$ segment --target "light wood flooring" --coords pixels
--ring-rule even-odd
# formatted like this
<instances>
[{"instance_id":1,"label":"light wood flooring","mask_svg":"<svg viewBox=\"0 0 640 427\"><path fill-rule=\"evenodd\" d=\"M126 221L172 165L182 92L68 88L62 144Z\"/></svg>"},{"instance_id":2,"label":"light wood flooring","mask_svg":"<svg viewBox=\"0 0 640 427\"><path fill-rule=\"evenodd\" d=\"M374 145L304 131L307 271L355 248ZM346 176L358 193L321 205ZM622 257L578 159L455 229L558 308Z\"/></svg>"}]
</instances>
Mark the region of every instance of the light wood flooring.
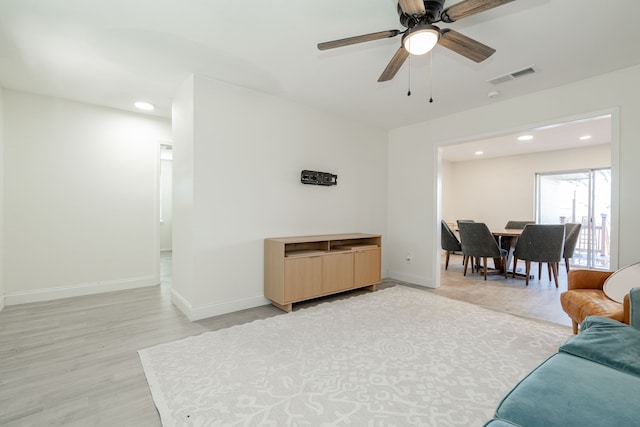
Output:
<instances>
[{"instance_id":1,"label":"light wood flooring","mask_svg":"<svg viewBox=\"0 0 640 427\"><path fill-rule=\"evenodd\" d=\"M564 265L559 266L559 283L557 289L553 280L549 280L545 263L542 272L542 279L538 279L538 263L532 263L531 270L535 278L529 280L529 285L525 287L525 279L521 277L512 278L510 273L507 280L502 274L490 274L485 282L481 273L471 273L469 268L467 276L463 276L462 255L452 255L449 264L448 270L444 270L444 254L441 264L441 287L429 291L449 298L466 301L489 308L522 316L548 321L562 325L571 326L571 321L561 308L560 301L560 294L567 290L567 274ZM517 270L524 272L524 261L519 261ZM493 262L489 261L490 267Z\"/></svg>"},{"instance_id":2,"label":"light wood flooring","mask_svg":"<svg viewBox=\"0 0 640 427\"><path fill-rule=\"evenodd\" d=\"M160 419L153 403L138 355L137 350L188 336L282 314L280 310L269 305L191 323L170 301L171 269L170 253L162 256L162 285L125 291L7 307L0 313L0 426L160 426ZM486 283L479 274L462 276L461 257L453 256L448 271L442 273L442 286L438 289L425 291L482 305L489 308L563 324L571 325L559 306L559 294L566 286L566 274L559 290L545 279L532 281L527 289L522 279L507 279L492 275ZM331 299L325 299L295 305L295 310ZM402 283L387 280L380 287L394 286ZM342 298L366 291L354 291L334 298Z\"/></svg>"}]
</instances>

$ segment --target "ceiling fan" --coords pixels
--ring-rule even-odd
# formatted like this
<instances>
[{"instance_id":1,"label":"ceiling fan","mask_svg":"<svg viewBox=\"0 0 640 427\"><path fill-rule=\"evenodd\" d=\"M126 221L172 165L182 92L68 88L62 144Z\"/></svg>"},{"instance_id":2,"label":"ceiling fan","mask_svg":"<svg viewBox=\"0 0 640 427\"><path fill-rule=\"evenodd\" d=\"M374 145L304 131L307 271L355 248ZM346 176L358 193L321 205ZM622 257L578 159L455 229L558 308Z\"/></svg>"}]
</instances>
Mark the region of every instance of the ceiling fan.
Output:
<instances>
[{"instance_id":1,"label":"ceiling fan","mask_svg":"<svg viewBox=\"0 0 640 427\"><path fill-rule=\"evenodd\" d=\"M420 55L428 52L437 44L449 49L478 63L483 61L495 53L495 49L485 45L454 30L445 28L441 29L433 24L439 22L450 23L505 4L515 0L464 0L444 9L445 0L399 0L397 9L401 25L407 28L403 32L397 29L356 36L317 44L318 50L325 50L392 37L402 34L402 44L379 77L378 82L392 80L410 54Z\"/></svg>"}]
</instances>

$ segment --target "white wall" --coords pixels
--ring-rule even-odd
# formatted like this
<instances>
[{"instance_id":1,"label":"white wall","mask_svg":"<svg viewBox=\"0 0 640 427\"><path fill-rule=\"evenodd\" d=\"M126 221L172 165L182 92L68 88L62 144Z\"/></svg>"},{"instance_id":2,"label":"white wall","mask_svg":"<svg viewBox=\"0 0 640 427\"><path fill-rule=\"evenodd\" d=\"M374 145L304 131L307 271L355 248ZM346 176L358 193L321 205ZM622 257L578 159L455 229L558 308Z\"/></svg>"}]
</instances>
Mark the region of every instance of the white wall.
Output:
<instances>
[{"instance_id":1,"label":"white wall","mask_svg":"<svg viewBox=\"0 0 640 427\"><path fill-rule=\"evenodd\" d=\"M173 159L173 196L172 200L173 222L172 277L172 299L188 316L192 307L196 305L194 301L195 294L194 277L194 223L193 219L194 203L194 77L190 76L181 86L173 102L172 111Z\"/></svg>"},{"instance_id":2,"label":"white wall","mask_svg":"<svg viewBox=\"0 0 640 427\"><path fill-rule=\"evenodd\" d=\"M535 220L535 173L611 167L611 144L583 147L579 149L561 150L524 155L449 163L441 168L449 173L443 179L442 206L442 218L453 223L458 219L473 219L479 222L485 222L491 228L502 228L508 220Z\"/></svg>"},{"instance_id":3,"label":"white wall","mask_svg":"<svg viewBox=\"0 0 640 427\"><path fill-rule=\"evenodd\" d=\"M4 94L5 192L4 245L6 303L13 304L158 284L158 207L156 197L158 181L158 139L170 139L170 123L166 120L40 96L6 90Z\"/></svg>"},{"instance_id":4,"label":"white wall","mask_svg":"<svg viewBox=\"0 0 640 427\"><path fill-rule=\"evenodd\" d=\"M545 91L496 103L488 106L451 115L415 125L392 130L389 140L389 221L387 245L387 258L390 276L429 286L438 286L439 269L437 193L437 146L441 144L456 143L557 122L572 118L589 116L595 113L613 112L613 144L612 167L613 173L612 252L613 268L640 261L640 229L635 225L640 213L640 200L637 196L637 187L640 182L640 145L638 141L640 134L640 84L640 66L626 69ZM410 247L415 252L412 264L407 264L403 256Z\"/></svg>"},{"instance_id":5,"label":"white wall","mask_svg":"<svg viewBox=\"0 0 640 427\"><path fill-rule=\"evenodd\" d=\"M441 177L439 191L442 196L442 213L441 218L445 220L448 224L455 223L455 219L463 219L457 212L455 204L455 199L451 198L456 194L457 189L456 185L458 180L455 179L454 171L455 163L443 160L441 162Z\"/></svg>"},{"instance_id":6,"label":"white wall","mask_svg":"<svg viewBox=\"0 0 640 427\"><path fill-rule=\"evenodd\" d=\"M382 233L385 251L387 182L386 165L387 133L348 121L311 108L261 93L196 76L186 82L174 105L174 227L174 300L192 320L265 303L263 295L263 241L270 237L355 232ZM300 171L308 169L338 174L338 186L328 187L300 184ZM190 212L186 203L190 197L194 200ZM192 117L191 123L183 118Z\"/></svg>"},{"instance_id":7,"label":"white wall","mask_svg":"<svg viewBox=\"0 0 640 427\"><path fill-rule=\"evenodd\" d=\"M4 235L4 172L5 168L4 163L4 103L3 105L4 92L0 87L0 310L4 309L5 303L4 276L4 246L5 242Z\"/></svg>"}]
</instances>

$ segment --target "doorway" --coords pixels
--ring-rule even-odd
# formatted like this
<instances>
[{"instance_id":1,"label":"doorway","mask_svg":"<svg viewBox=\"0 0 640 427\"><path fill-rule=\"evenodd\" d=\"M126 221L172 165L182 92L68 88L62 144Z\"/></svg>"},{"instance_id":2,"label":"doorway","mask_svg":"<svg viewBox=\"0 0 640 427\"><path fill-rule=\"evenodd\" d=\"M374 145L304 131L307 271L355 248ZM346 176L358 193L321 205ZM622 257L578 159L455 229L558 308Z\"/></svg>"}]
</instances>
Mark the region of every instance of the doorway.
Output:
<instances>
[{"instance_id":1,"label":"doorway","mask_svg":"<svg viewBox=\"0 0 640 427\"><path fill-rule=\"evenodd\" d=\"M160 276L160 282L163 288L170 288L172 277L172 208L173 152L171 143L162 142L160 146L159 183L158 187L159 227Z\"/></svg>"},{"instance_id":2,"label":"doorway","mask_svg":"<svg viewBox=\"0 0 640 427\"><path fill-rule=\"evenodd\" d=\"M536 173L536 222L541 223L578 223L582 224L574 255L571 260L572 266L591 269L610 269L611 191L611 168L601 168L554 173Z\"/></svg>"},{"instance_id":3,"label":"doorway","mask_svg":"<svg viewBox=\"0 0 640 427\"><path fill-rule=\"evenodd\" d=\"M160 182L159 189L160 245L160 252L172 251L172 161L173 157L172 146L168 144L161 144L160 151Z\"/></svg>"}]
</instances>

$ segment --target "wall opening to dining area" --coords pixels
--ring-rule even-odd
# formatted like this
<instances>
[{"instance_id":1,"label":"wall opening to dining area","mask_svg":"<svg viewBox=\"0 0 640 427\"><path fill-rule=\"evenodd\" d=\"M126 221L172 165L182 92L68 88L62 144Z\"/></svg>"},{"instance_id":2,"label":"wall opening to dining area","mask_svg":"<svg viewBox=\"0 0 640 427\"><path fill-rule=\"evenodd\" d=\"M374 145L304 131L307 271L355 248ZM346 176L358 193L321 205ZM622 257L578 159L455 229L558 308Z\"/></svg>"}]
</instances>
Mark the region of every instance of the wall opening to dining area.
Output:
<instances>
[{"instance_id":1,"label":"wall opening to dining area","mask_svg":"<svg viewBox=\"0 0 640 427\"><path fill-rule=\"evenodd\" d=\"M610 110L577 115L554 121L456 141L442 141L436 148L436 198L438 223L432 226L439 228L441 219L455 227L457 219L472 219L486 223L491 230L503 229L509 220L526 221L537 221L536 188L536 174L589 169L609 169L611 177L609 232L610 236L610 269L617 269L618 192L619 144L619 110ZM570 320L560 306L559 294L567 289L567 272L560 263L558 289L545 265L539 277L537 265L532 268L532 278L526 286L524 278L509 275L507 279L497 271L485 281L482 273L476 272L463 277L462 253L451 257L448 270L444 270L445 252L440 249L440 233L436 233L438 240L433 243L438 246L436 262L442 266L435 271L436 292L441 295L525 316L538 318L566 325ZM543 137L545 130L574 130L594 124L592 138L581 140L582 144L566 144L567 136L557 139ZM517 136L533 134L534 138L528 141L517 141ZM530 152L518 151L524 145L534 148ZM521 260L518 265L519 271L525 264ZM576 264L574 268L585 268ZM504 154L496 154L495 150Z\"/></svg>"},{"instance_id":2,"label":"wall opening to dining area","mask_svg":"<svg viewBox=\"0 0 640 427\"><path fill-rule=\"evenodd\" d=\"M615 185L615 166L612 160L613 131L612 124L614 111L572 118L519 130L511 130L503 134L457 142L439 144L438 174L439 178L437 198L439 217L454 226L458 219L471 219L486 223L490 229L504 228L506 223L511 220L541 222L537 210L536 179L540 174L574 170L609 170L611 179L608 183ZM616 208L608 216L608 231L610 237L617 229ZM532 135L527 141L518 141L517 136ZM607 268L617 264L615 259ZM613 203L609 192L609 205ZM442 282L438 276L437 282L440 286ZM559 217L555 223L562 223Z\"/></svg>"}]
</instances>

